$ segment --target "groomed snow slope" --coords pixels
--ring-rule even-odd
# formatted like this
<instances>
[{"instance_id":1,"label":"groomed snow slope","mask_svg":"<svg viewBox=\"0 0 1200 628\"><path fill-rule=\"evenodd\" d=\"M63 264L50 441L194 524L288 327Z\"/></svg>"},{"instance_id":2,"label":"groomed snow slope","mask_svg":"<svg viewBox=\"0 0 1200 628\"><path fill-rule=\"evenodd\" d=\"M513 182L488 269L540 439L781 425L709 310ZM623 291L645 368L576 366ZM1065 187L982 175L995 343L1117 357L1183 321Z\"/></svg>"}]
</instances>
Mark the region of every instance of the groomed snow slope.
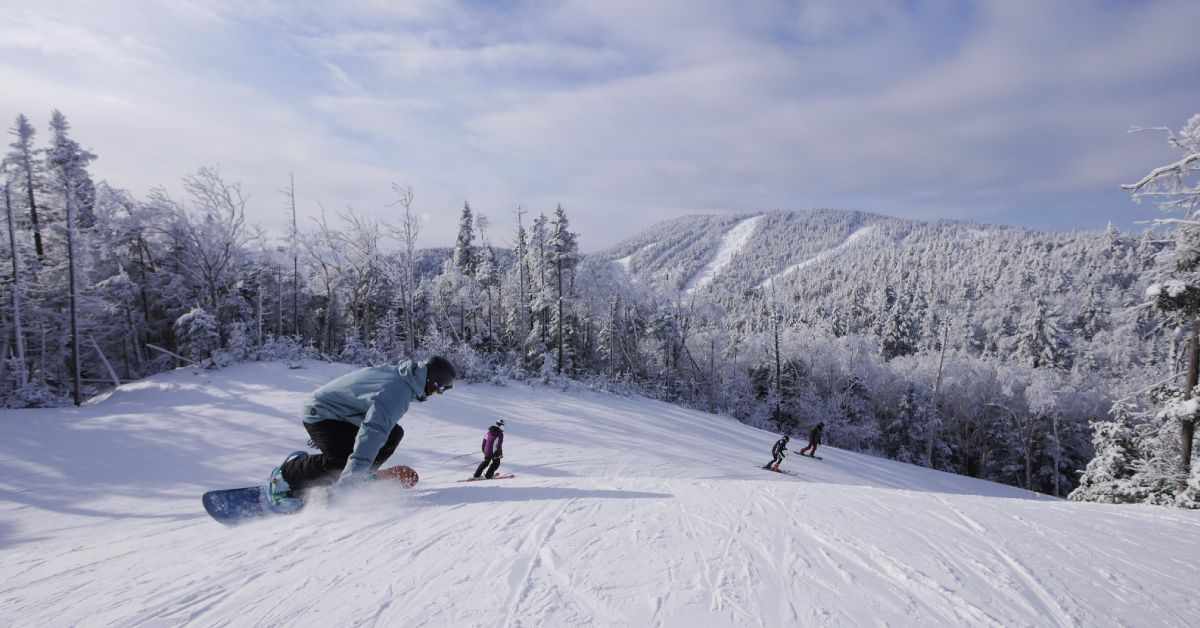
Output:
<instances>
[{"instance_id":1,"label":"groomed snow slope","mask_svg":"<svg viewBox=\"0 0 1200 628\"><path fill-rule=\"evenodd\" d=\"M1030 495L1017 489L826 448L823 461L790 457L785 463L799 478L760 470L776 436L723 418L641 399L510 386L458 385L450 394L414 406L403 422L407 435L392 462L418 467L423 477L418 489L368 486L337 511L314 505L303 513L230 529L209 520L198 499L206 489L257 484L287 451L302 447L307 437L293 417L303 395L349 368L315 362L298 371L275 364L242 365L213 373L181 370L123 387L107 398L79 408L0 412L0 626L348 626L671 626L990 625L995 626L1200 625L1200 600L1195 593L1200 553L1200 514L1161 508L1076 504ZM508 422L503 469L518 473L515 480L461 484L478 455L447 463L453 455L476 451L486 426L501 416Z\"/></svg>"},{"instance_id":2,"label":"groomed snow slope","mask_svg":"<svg viewBox=\"0 0 1200 628\"><path fill-rule=\"evenodd\" d=\"M728 230L723 237L713 258L692 278L684 289L684 293L689 295L711 283L715 277L731 263L735 255L741 252L753 234L763 216L758 215L743 220Z\"/></svg>"}]
</instances>

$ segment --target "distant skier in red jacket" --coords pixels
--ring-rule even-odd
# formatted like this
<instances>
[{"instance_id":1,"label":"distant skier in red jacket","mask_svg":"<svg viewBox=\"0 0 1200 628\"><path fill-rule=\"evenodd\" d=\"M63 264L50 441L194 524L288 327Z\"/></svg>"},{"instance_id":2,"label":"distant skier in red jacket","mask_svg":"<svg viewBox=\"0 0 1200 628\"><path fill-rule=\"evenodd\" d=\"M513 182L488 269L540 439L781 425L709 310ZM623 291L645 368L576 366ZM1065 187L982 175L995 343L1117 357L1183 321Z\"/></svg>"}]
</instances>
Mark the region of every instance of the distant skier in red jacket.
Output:
<instances>
[{"instance_id":1,"label":"distant skier in red jacket","mask_svg":"<svg viewBox=\"0 0 1200 628\"><path fill-rule=\"evenodd\" d=\"M503 456L503 443L504 435L503 428L505 423L502 419L497 421L494 425L489 427L481 446L484 458L477 468L473 476L476 480L482 475L487 479L492 479L498 467Z\"/></svg>"},{"instance_id":2,"label":"distant skier in red jacket","mask_svg":"<svg viewBox=\"0 0 1200 628\"><path fill-rule=\"evenodd\" d=\"M823 437L824 423L820 422L810 430L809 439L809 444L798 452L801 455L808 455L815 458L815 453Z\"/></svg>"}]
</instances>

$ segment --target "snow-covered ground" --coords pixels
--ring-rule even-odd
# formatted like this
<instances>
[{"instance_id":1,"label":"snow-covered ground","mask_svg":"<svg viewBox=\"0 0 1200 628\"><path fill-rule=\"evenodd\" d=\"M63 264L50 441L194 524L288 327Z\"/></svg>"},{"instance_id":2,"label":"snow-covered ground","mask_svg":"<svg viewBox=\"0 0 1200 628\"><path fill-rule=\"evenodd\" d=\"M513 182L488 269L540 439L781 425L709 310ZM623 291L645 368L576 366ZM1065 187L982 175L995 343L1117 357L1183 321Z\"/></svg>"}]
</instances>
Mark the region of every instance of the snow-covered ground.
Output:
<instances>
[{"instance_id":1,"label":"snow-covered ground","mask_svg":"<svg viewBox=\"0 0 1200 628\"><path fill-rule=\"evenodd\" d=\"M392 462L415 466L423 476L417 489L370 485L337 511L315 504L303 513L229 529L212 521L200 507L204 490L259 483L287 452L304 446L306 435L294 416L303 395L349 368L313 362L298 371L276 364L247 364L212 373L181 370L136 383L81 408L1 412L0 425L0 626L774 626L907 625L938 626L1199 626L1200 513L1153 507L1077 504L1032 495L1017 489L827 448L822 461L790 456L783 465L799 477L763 471L775 435L719 417L643 399L525 387L460 384L451 393L414 406L403 422L407 435ZM477 450L485 428L499 417L508 423L503 469L517 473L515 480L462 484L479 455L448 459Z\"/></svg>"},{"instance_id":2,"label":"snow-covered ground","mask_svg":"<svg viewBox=\"0 0 1200 628\"><path fill-rule=\"evenodd\" d=\"M866 226L858 229L849 235L843 242L832 248L821 252L814 256L792 265L761 282L758 287L766 288L774 281L780 280L788 275L811 265L825 260L842 251L876 231L876 226Z\"/></svg>"},{"instance_id":3,"label":"snow-covered ground","mask_svg":"<svg viewBox=\"0 0 1200 628\"><path fill-rule=\"evenodd\" d=\"M684 292L689 295L706 286L726 267L732 262L734 256L742 250L753 234L763 216L759 215L740 221L726 232L714 256L689 282L685 288Z\"/></svg>"}]
</instances>

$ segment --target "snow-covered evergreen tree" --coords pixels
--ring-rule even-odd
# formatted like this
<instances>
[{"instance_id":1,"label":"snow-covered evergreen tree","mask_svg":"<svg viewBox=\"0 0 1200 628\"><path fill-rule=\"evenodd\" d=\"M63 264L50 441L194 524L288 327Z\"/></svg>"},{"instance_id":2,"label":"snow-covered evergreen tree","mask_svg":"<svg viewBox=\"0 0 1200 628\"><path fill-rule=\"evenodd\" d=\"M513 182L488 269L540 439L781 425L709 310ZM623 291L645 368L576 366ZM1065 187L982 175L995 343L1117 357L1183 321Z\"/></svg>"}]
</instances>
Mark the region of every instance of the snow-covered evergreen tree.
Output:
<instances>
[{"instance_id":1,"label":"snow-covered evergreen tree","mask_svg":"<svg viewBox=\"0 0 1200 628\"><path fill-rule=\"evenodd\" d=\"M81 245L79 227L94 224L92 209L94 198L94 186L86 167L97 157L69 137L69 125L64 115L57 110L52 113L50 126L52 135L52 143L47 152L46 163L49 179L48 185L59 200L65 217L65 234L69 303L69 325L74 402L78 406L83 402L80 334L81 280L85 267L77 255Z\"/></svg>"},{"instance_id":2,"label":"snow-covered evergreen tree","mask_svg":"<svg viewBox=\"0 0 1200 628\"><path fill-rule=\"evenodd\" d=\"M1113 407L1110 419L1092 424L1095 453L1080 478L1078 487L1067 497L1074 501L1092 501L1104 503L1128 503L1137 501L1137 496L1130 483L1135 473L1134 462L1138 456L1134 447L1135 432L1131 424L1133 412L1126 402L1117 402Z\"/></svg>"},{"instance_id":3,"label":"snow-covered evergreen tree","mask_svg":"<svg viewBox=\"0 0 1200 628\"><path fill-rule=\"evenodd\" d=\"M530 273L530 296L528 306L532 319L532 325L525 339L523 350L528 361L535 370L544 372L544 366L549 359L557 359L547 355L552 352L551 308L555 301L552 284L549 280L548 250L547 219L544 214L538 214L527 233L527 241L525 247L527 259L526 265Z\"/></svg>"},{"instance_id":4,"label":"snow-covered evergreen tree","mask_svg":"<svg viewBox=\"0 0 1200 628\"><path fill-rule=\"evenodd\" d=\"M900 356L908 355L915 352L918 326L908 308L908 304L898 299L891 299L892 303L884 317L880 332L880 351L888 359Z\"/></svg>"},{"instance_id":5,"label":"snow-covered evergreen tree","mask_svg":"<svg viewBox=\"0 0 1200 628\"><path fill-rule=\"evenodd\" d=\"M1181 492L1177 495L1176 504L1181 507L1195 510L1200 508L1200 469L1196 468L1198 463L1193 463L1193 469L1191 470L1187 484Z\"/></svg>"},{"instance_id":6,"label":"snow-covered evergreen tree","mask_svg":"<svg viewBox=\"0 0 1200 628\"><path fill-rule=\"evenodd\" d=\"M17 139L10 145L11 150L7 158L13 168L15 202L22 202L29 213L30 229L37 259L41 260L45 254L42 232L43 225L39 219L36 192L42 184L40 172L43 165L33 144L35 129L23 114L19 114L10 133Z\"/></svg>"},{"instance_id":7,"label":"snow-covered evergreen tree","mask_svg":"<svg viewBox=\"0 0 1200 628\"><path fill-rule=\"evenodd\" d=\"M577 236L570 231L567 217L564 208L559 203L551 219L546 248L548 269L552 273L556 305L551 314L551 324L555 330L556 342L556 373L562 373L565 365L571 371L576 331L575 320L567 303L574 288L575 269L578 262L578 251Z\"/></svg>"},{"instance_id":8,"label":"snow-covered evergreen tree","mask_svg":"<svg viewBox=\"0 0 1200 628\"><path fill-rule=\"evenodd\" d=\"M453 263L458 272L464 276L470 277L474 275L476 263L476 252L473 244L474 234L474 218L469 203L465 202L460 217L458 234L453 251Z\"/></svg>"},{"instance_id":9,"label":"snow-covered evergreen tree","mask_svg":"<svg viewBox=\"0 0 1200 628\"><path fill-rule=\"evenodd\" d=\"M922 427L925 423L925 418L918 393L915 385L910 384L904 395L903 400L893 419L886 421L880 436L883 452L890 458L904 462L915 463L924 457L921 453L924 443Z\"/></svg>"},{"instance_id":10,"label":"snow-covered evergreen tree","mask_svg":"<svg viewBox=\"0 0 1200 628\"><path fill-rule=\"evenodd\" d=\"M1034 368L1067 366L1064 343L1061 339L1059 330L1051 320L1044 303L1041 299L1037 299L1021 321L1017 331L1018 335L1015 340L1015 355L1018 360Z\"/></svg>"},{"instance_id":11,"label":"snow-covered evergreen tree","mask_svg":"<svg viewBox=\"0 0 1200 628\"><path fill-rule=\"evenodd\" d=\"M1193 403L1200 383L1200 113L1196 113L1177 134L1167 131L1168 142L1183 154L1178 161L1155 169L1137 182L1123 187L1131 191L1135 199L1154 198L1165 212L1182 211L1183 219L1163 221L1174 229L1174 245L1157 258L1157 265L1153 272L1154 283L1146 291L1147 296L1171 323L1188 330L1189 368L1182 389L1182 399L1172 399L1155 415L1159 421L1176 421L1180 423L1178 451L1178 488L1182 489L1193 469L1192 459L1195 427L1200 408ZM1154 463L1170 455L1150 448L1151 457L1145 464L1156 483L1160 471ZM1163 500L1156 496L1153 501Z\"/></svg>"},{"instance_id":12,"label":"snow-covered evergreen tree","mask_svg":"<svg viewBox=\"0 0 1200 628\"><path fill-rule=\"evenodd\" d=\"M175 335L179 342L180 352L183 356L199 362L209 359L220 346L219 324L214 317L201 307L195 307L178 318L174 323Z\"/></svg>"}]
</instances>

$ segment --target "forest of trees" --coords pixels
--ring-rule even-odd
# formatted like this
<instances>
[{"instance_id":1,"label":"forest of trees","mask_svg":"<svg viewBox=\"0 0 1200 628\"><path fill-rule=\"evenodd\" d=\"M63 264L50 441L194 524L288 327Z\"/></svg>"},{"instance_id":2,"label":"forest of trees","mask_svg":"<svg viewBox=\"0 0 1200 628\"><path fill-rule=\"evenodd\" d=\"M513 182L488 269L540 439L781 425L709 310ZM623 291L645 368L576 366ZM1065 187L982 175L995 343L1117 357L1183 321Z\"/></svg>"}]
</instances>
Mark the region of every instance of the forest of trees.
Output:
<instances>
[{"instance_id":1,"label":"forest of trees","mask_svg":"<svg viewBox=\"0 0 1200 628\"><path fill-rule=\"evenodd\" d=\"M537 214L518 209L499 224L463 204L452 249L421 249L414 189L392 183L393 201L384 212L308 215L296 205L294 180L275 208L292 223L287 233L268 234L246 220L248 198L217 168L203 167L184 178L181 197L158 188L142 199L89 175L94 155L72 139L66 117L55 111L44 143L27 118L17 117L3 164L5 222L0 400L6 407L43 407L74 403L117 384L189 363L215 368L243 360L321 358L357 364L393 363L409 356L447 355L469 380L594 388L646 395L735 417L748 424L799 435L824 420L831 445L1078 499L1195 505L1199 487L1180 443L1197 405L1184 379L1200 315L1200 237L1190 205L1180 205L1187 216L1154 233L1133 235L1114 230L1055 234L961 222L922 223L847 211L823 210L763 213L750 239L729 265L699 290L684 288L715 253L725 232L751 215L695 216L658 225L605 252L583 256L564 207ZM1198 161L1185 158L1174 171L1157 171L1130 191L1179 203ZM1195 154L1197 119L1171 141ZM829 256L795 271L796 263L833 251Z\"/></svg>"}]
</instances>

